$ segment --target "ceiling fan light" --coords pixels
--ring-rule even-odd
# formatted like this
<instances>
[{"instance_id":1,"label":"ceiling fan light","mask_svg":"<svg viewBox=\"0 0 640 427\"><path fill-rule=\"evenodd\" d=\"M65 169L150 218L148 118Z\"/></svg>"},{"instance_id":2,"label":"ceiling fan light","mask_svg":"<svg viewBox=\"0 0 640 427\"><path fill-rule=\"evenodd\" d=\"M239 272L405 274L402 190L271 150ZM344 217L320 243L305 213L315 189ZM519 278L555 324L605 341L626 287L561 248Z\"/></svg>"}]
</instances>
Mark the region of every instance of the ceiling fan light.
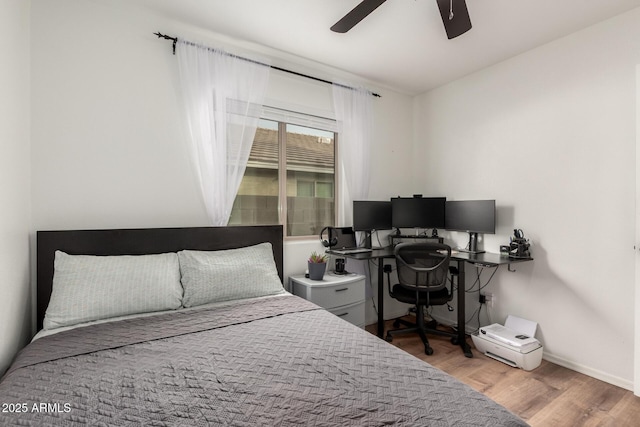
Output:
<instances>
[{"instance_id":1,"label":"ceiling fan light","mask_svg":"<svg viewBox=\"0 0 640 427\"><path fill-rule=\"evenodd\" d=\"M470 30L472 26L465 0L437 0L438 5L443 23L447 34L448 39L452 39L461 35Z\"/></svg>"}]
</instances>

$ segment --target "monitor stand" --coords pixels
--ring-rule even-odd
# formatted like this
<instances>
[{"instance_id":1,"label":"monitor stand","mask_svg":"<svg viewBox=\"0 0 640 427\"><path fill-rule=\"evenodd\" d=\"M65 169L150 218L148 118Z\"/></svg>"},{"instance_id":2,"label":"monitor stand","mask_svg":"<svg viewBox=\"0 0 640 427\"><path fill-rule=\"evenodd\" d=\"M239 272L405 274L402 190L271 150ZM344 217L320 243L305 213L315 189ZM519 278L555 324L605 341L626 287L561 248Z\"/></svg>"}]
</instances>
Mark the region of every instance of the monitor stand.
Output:
<instances>
[{"instance_id":1,"label":"monitor stand","mask_svg":"<svg viewBox=\"0 0 640 427\"><path fill-rule=\"evenodd\" d=\"M368 230L369 231L364 231L365 234L364 247L368 249L372 249L372 231Z\"/></svg>"},{"instance_id":2,"label":"monitor stand","mask_svg":"<svg viewBox=\"0 0 640 427\"><path fill-rule=\"evenodd\" d=\"M459 249L459 251L463 252L467 252L473 254L478 254L486 252L483 250L478 250L478 233L476 232L469 232L469 238L468 249Z\"/></svg>"}]
</instances>

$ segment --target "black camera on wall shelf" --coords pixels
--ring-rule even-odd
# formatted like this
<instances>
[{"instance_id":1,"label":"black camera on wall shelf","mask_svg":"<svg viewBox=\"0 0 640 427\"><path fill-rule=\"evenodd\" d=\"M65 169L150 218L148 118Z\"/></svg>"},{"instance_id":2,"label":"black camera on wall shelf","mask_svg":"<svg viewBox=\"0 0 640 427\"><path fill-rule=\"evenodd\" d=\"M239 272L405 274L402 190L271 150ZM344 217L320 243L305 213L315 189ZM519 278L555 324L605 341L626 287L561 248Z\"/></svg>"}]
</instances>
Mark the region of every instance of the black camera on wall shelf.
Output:
<instances>
[{"instance_id":1,"label":"black camera on wall shelf","mask_svg":"<svg viewBox=\"0 0 640 427\"><path fill-rule=\"evenodd\" d=\"M509 257L514 258L531 258L529 249L530 245L528 239L525 238L522 229L514 229L514 236L510 240L509 253Z\"/></svg>"}]
</instances>

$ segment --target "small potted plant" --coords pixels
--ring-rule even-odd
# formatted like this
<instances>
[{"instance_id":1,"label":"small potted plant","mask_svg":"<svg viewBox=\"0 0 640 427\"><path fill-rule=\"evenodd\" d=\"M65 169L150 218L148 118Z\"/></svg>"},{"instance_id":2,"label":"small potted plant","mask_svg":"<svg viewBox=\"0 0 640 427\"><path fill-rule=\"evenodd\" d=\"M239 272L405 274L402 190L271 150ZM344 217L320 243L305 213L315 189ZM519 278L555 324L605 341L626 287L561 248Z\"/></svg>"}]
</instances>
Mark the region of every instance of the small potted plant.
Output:
<instances>
[{"instance_id":1,"label":"small potted plant","mask_svg":"<svg viewBox=\"0 0 640 427\"><path fill-rule=\"evenodd\" d=\"M312 280L322 280L325 272L328 258L326 254L321 255L314 251L311 255L308 260L308 264L309 278Z\"/></svg>"}]
</instances>

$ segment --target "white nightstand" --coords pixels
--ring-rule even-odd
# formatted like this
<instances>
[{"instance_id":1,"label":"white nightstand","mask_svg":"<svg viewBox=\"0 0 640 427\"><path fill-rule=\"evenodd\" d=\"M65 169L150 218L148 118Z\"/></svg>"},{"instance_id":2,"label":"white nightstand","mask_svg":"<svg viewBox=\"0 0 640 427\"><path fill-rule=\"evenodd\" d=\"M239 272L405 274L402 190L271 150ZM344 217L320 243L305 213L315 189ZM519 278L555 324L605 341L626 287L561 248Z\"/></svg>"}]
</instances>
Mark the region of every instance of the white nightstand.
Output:
<instances>
[{"instance_id":1,"label":"white nightstand","mask_svg":"<svg viewBox=\"0 0 640 427\"><path fill-rule=\"evenodd\" d=\"M327 272L322 281L310 280L302 275L290 276L290 288L292 293L308 300L326 309L330 312L355 325L364 328L365 320L365 276L355 274L337 275Z\"/></svg>"}]
</instances>

